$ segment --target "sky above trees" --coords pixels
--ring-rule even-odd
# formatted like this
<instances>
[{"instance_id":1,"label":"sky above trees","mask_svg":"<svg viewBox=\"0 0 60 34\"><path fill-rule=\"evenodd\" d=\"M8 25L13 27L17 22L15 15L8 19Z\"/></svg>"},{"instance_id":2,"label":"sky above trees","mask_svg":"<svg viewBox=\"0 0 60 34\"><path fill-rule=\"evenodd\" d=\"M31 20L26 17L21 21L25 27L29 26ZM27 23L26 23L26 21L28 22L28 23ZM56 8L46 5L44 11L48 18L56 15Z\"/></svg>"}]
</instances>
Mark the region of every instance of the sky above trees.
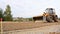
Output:
<instances>
[{"instance_id":1,"label":"sky above trees","mask_svg":"<svg viewBox=\"0 0 60 34\"><path fill-rule=\"evenodd\" d=\"M6 5L10 4L8 5L10 5L13 17L31 17L39 15L42 15L46 8L50 8L51 7L55 9L56 10L56 14L60 17L60 0L0 0L0 8L2 8L5 12Z\"/></svg>"}]
</instances>

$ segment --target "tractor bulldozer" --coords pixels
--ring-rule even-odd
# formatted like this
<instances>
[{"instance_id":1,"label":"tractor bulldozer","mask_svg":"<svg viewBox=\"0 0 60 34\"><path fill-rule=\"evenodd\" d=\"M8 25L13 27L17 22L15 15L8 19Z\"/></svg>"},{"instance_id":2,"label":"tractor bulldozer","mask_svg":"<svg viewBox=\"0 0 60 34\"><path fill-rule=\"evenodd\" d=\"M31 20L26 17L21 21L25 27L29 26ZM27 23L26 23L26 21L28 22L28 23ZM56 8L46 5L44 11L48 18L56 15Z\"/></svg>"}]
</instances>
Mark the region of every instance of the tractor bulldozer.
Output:
<instances>
[{"instance_id":1,"label":"tractor bulldozer","mask_svg":"<svg viewBox=\"0 0 60 34\"><path fill-rule=\"evenodd\" d=\"M55 9L51 8L47 8L43 14L42 16L33 17L34 22L35 21L39 20L43 20L45 22L58 22L58 17L55 12Z\"/></svg>"}]
</instances>

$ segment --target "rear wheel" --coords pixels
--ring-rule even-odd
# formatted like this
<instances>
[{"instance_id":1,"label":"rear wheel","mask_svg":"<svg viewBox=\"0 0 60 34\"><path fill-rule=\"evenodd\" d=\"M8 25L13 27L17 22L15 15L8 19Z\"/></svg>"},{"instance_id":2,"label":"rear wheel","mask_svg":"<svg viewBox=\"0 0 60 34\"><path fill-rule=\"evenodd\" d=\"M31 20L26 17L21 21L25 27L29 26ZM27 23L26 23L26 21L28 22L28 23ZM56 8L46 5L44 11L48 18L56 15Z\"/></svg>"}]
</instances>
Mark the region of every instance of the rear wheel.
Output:
<instances>
[{"instance_id":1,"label":"rear wheel","mask_svg":"<svg viewBox=\"0 0 60 34\"><path fill-rule=\"evenodd\" d=\"M54 22L58 22L58 17L59 16L55 15L53 17Z\"/></svg>"}]
</instances>

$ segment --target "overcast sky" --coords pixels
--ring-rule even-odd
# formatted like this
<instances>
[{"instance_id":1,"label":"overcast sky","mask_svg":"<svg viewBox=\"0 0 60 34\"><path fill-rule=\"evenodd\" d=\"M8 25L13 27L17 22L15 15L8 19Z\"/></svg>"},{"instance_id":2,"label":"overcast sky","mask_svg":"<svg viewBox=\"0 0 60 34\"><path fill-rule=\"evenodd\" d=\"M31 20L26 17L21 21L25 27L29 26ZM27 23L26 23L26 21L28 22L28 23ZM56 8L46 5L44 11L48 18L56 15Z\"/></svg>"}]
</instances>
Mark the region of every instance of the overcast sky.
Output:
<instances>
[{"instance_id":1,"label":"overcast sky","mask_svg":"<svg viewBox=\"0 0 60 34\"><path fill-rule=\"evenodd\" d=\"M60 17L60 0L0 0L0 9L1 7L4 11L6 7L6 5L10 4L9 5L11 6L11 9L13 17L31 17L39 15L43 15L42 14L45 10L46 8L50 8L51 7L55 9L56 10L56 14Z\"/></svg>"}]
</instances>

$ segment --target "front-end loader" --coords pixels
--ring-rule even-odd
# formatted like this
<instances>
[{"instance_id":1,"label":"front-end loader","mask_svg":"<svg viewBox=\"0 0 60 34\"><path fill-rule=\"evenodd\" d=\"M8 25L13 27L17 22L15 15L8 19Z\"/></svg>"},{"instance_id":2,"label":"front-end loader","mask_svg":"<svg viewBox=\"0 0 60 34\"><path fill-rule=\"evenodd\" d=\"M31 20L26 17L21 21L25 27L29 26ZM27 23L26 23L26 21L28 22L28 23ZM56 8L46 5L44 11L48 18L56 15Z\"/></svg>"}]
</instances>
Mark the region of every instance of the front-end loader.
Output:
<instances>
[{"instance_id":1,"label":"front-end loader","mask_svg":"<svg viewBox=\"0 0 60 34\"><path fill-rule=\"evenodd\" d=\"M43 14L42 16L33 17L34 22L35 21L39 20L43 20L45 22L58 22L58 16L56 14L55 9L51 8L47 8Z\"/></svg>"}]
</instances>

